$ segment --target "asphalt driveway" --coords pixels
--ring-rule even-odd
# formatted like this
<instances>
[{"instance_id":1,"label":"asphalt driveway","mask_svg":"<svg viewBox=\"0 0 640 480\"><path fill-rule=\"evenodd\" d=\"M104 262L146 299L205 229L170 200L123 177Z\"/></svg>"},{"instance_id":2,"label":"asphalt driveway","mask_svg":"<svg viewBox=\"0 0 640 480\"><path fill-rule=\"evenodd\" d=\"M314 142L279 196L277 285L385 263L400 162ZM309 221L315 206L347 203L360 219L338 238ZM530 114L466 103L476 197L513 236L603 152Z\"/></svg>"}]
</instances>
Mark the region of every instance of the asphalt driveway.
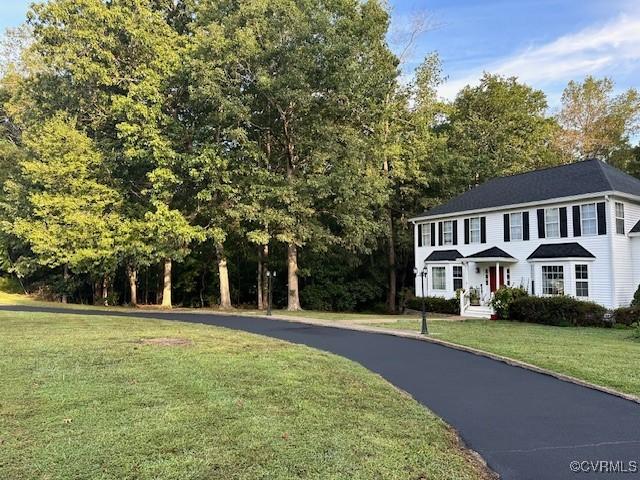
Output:
<instances>
[{"instance_id":1,"label":"asphalt driveway","mask_svg":"<svg viewBox=\"0 0 640 480\"><path fill-rule=\"evenodd\" d=\"M412 339L262 318L175 312L109 312L97 310L77 310L21 306L1 306L1 310L44 312L89 315L112 315L162 319L215 325L259 334L309 346L334 353L358 362L409 393L455 428L469 447L481 454L491 468L506 480L640 478L640 405L611 395L562 381L552 377L444 346ZM578 472L572 471L572 462L578 462Z\"/></svg>"}]
</instances>

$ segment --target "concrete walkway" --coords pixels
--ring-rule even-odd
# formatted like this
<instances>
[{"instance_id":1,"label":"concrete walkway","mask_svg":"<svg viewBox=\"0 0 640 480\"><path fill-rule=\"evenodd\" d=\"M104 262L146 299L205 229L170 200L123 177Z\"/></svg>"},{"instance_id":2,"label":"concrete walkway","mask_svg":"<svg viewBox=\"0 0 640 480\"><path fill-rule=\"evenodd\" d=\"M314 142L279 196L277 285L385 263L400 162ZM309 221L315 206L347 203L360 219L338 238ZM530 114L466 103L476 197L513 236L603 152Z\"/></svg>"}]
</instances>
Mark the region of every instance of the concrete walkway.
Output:
<instances>
[{"instance_id":1,"label":"concrete walkway","mask_svg":"<svg viewBox=\"0 0 640 480\"><path fill-rule=\"evenodd\" d=\"M274 319L174 312L124 312L21 306L1 306L1 310L43 312L88 315L111 315L166 319L219 326L260 334L332 352L358 362L409 393L455 428L469 447L481 454L490 467L506 480L640 478L640 473L630 472L636 464L640 470L640 405L627 400L494 360L433 343L381 334L290 322ZM572 472L572 462L577 462L581 472ZM601 473L585 472L593 469L610 471ZM628 473L610 473L615 468ZM605 461L613 464L594 463Z\"/></svg>"}]
</instances>

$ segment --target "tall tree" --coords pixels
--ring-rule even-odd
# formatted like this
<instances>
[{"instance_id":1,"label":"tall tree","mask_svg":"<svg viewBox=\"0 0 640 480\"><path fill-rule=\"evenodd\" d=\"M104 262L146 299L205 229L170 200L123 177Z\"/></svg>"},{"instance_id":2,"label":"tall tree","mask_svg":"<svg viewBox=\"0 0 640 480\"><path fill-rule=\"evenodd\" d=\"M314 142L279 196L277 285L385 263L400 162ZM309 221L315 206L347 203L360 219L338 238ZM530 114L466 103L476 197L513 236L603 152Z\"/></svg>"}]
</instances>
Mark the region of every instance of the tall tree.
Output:
<instances>
[{"instance_id":1,"label":"tall tree","mask_svg":"<svg viewBox=\"0 0 640 480\"><path fill-rule=\"evenodd\" d=\"M478 86L467 86L456 97L448 122L449 149L467 160L458 167L466 170L467 186L501 175L517 173L560 163L559 154L551 148L558 127L555 121L546 115L547 101L544 93L518 82L516 78L505 78L485 73Z\"/></svg>"},{"instance_id":2,"label":"tall tree","mask_svg":"<svg viewBox=\"0 0 640 480\"><path fill-rule=\"evenodd\" d=\"M363 223L356 224L339 195L348 193L342 185L361 186L354 168L367 173L367 158L362 155L362 135L389 76L396 75L395 62L384 41L389 18L377 1L358 2L351 0L315 3L306 1L278 0L270 2L252 0L240 3L228 1L205 4L199 18L208 38L210 67L216 84L222 82L224 90L235 91L237 123L248 131L247 141L259 146L262 154L256 158L270 174L260 177L269 180L269 188L277 187L278 194L273 203L280 214L277 223L269 225L269 235L287 245L288 309L300 310L298 278L299 274L298 257L300 248L310 243L321 245L337 241L336 231L353 228L361 241ZM354 203L353 208L365 211Z\"/></svg>"},{"instance_id":3,"label":"tall tree","mask_svg":"<svg viewBox=\"0 0 640 480\"><path fill-rule=\"evenodd\" d=\"M568 160L582 159L592 157L608 160L617 155L623 155L630 150L629 137L640 129L640 96L636 89L632 88L618 95L614 94L615 83L609 78L597 79L589 75L583 82L570 81L563 93L561 109L557 115L557 119L562 128L558 135L558 144Z\"/></svg>"},{"instance_id":4,"label":"tall tree","mask_svg":"<svg viewBox=\"0 0 640 480\"><path fill-rule=\"evenodd\" d=\"M93 142L85 135L76 129L73 121L62 115L57 115L50 120L25 132L24 137L26 157L20 164L20 173L4 183L7 195L4 207L3 231L15 235L29 245L39 264L52 269L61 268L66 282L70 273L98 273L108 275L113 272L118 262L118 233L120 200L116 191L99 181L104 175L102 160ZM62 299L66 299L68 285L64 285Z\"/></svg>"}]
</instances>

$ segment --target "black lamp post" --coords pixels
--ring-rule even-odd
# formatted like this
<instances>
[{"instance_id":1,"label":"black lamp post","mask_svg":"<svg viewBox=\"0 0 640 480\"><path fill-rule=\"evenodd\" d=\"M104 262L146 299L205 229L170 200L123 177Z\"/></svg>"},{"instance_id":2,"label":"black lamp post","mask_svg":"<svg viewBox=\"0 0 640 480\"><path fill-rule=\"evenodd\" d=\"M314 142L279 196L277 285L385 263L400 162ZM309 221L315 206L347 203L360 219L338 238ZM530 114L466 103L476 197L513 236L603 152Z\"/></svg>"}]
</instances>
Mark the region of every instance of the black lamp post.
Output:
<instances>
[{"instance_id":1,"label":"black lamp post","mask_svg":"<svg viewBox=\"0 0 640 480\"><path fill-rule=\"evenodd\" d=\"M276 272L267 271L268 287L268 299L267 312L267 316L271 316L272 314L272 302L273 284L273 280L276 276Z\"/></svg>"},{"instance_id":2,"label":"black lamp post","mask_svg":"<svg viewBox=\"0 0 640 480\"><path fill-rule=\"evenodd\" d=\"M427 270L426 266L420 271L416 268L414 268L414 274L416 277L421 276L422 298L422 312L421 335L428 335L428 330L426 313L425 286L425 280L427 277Z\"/></svg>"}]
</instances>

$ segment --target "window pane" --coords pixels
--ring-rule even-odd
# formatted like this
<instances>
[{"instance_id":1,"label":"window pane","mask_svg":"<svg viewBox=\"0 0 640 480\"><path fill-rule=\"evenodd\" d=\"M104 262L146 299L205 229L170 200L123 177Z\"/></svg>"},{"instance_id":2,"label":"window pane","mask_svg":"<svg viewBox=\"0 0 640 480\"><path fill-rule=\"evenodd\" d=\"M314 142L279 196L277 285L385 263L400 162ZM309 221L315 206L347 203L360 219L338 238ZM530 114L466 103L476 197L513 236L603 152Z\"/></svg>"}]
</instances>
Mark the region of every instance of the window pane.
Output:
<instances>
[{"instance_id":1,"label":"window pane","mask_svg":"<svg viewBox=\"0 0 640 480\"><path fill-rule=\"evenodd\" d=\"M564 283L563 266L542 266L543 294L548 295L564 295Z\"/></svg>"},{"instance_id":2,"label":"window pane","mask_svg":"<svg viewBox=\"0 0 640 480\"><path fill-rule=\"evenodd\" d=\"M431 223L426 223L422 225L422 245L425 246L431 246Z\"/></svg>"},{"instance_id":3,"label":"window pane","mask_svg":"<svg viewBox=\"0 0 640 480\"><path fill-rule=\"evenodd\" d=\"M453 222L451 221L445 221L443 224L443 241L444 245L452 245L453 243Z\"/></svg>"},{"instance_id":4,"label":"window pane","mask_svg":"<svg viewBox=\"0 0 640 480\"><path fill-rule=\"evenodd\" d=\"M480 243L481 239L480 230L480 217L475 217L470 219L469 223L470 235L470 243Z\"/></svg>"},{"instance_id":5,"label":"window pane","mask_svg":"<svg viewBox=\"0 0 640 480\"><path fill-rule=\"evenodd\" d=\"M432 286L434 290L443 290L446 288L445 275L445 267L432 267Z\"/></svg>"},{"instance_id":6,"label":"window pane","mask_svg":"<svg viewBox=\"0 0 640 480\"><path fill-rule=\"evenodd\" d=\"M454 291L458 290L463 288L462 273L462 267L460 266L453 266L453 285Z\"/></svg>"},{"instance_id":7,"label":"window pane","mask_svg":"<svg viewBox=\"0 0 640 480\"><path fill-rule=\"evenodd\" d=\"M522 240L522 213L510 213L510 240Z\"/></svg>"},{"instance_id":8,"label":"window pane","mask_svg":"<svg viewBox=\"0 0 640 480\"><path fill-rule=\"evenodd\" d=\"M624 204L616 202L615 206L616 216L616 233L621 234L625 234L624 215Z\"/></svg>"},{"instance_id":9,"label":"window pane","mask_svg":"<svg viewBox=\"0 0 640 480\"><path fill-rule=\"evenodd\" d=\"M559 211L556 207L551 209L545 209L545 226L546 236L549 238L560 238L559 219Z\"/></svg>"},{"instance_id":10,"label":"window pane","mask_svg":"<svg viewBox=\"0 0 640 480\"><path fill-rule=\"evenodd\" d=\"M581 225L582 235L597 235L597 219L596 208L595 204L580 205L581 213Z\"/></svg>"}]
</instances>

